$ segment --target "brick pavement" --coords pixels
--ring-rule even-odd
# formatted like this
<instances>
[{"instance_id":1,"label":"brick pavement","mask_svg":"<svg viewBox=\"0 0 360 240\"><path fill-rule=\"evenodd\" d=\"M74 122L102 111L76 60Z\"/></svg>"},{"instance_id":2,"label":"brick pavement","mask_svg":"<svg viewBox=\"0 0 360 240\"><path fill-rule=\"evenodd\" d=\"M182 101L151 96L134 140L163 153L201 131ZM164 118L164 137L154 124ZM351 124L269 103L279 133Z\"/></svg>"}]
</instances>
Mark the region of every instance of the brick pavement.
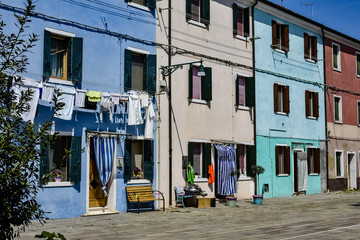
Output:
<instances>
[{"instance_id":1,"label":"brick pavement","mask_svg":"<svg viewBox=\"0 0 360 240\"><path fill-rule=\"evenodd\" d=\"M253 205L250 200L242 200L238 202L236 207L228 207L218 202L216 208L174 208L164 211L154 211L137 213L126 213L66 219L50 220L43 226L35 222L22 234L20 239L34 239L34 236L44 230L51 232L59 232L63 234L69 239L87 239L92 240L103 239L221 239L225 238L246 239L360 239L360 192L334 192L336 193L319 194L265 199L263 205Z\"/></svg>"}]
</instances>

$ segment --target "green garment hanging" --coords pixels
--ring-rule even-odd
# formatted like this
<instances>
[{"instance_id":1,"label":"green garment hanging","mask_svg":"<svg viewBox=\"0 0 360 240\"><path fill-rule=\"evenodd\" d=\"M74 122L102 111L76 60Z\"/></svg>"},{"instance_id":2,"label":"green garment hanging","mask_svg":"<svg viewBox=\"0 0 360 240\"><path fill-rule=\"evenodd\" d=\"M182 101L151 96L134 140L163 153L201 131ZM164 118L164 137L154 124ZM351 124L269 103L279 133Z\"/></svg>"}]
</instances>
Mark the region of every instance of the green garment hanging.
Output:
<instances>
[{"instance_id":1,"label":"green garment hanging","mask_svg":"<svg viewBox=\"0 0 360 240\"><path fill-rule=\"evenodd\" d=\"M188 171L188 178L187 182L193 184L194 184L194 172L193 168L189 162Z\"/></svg>"}]
</instances>

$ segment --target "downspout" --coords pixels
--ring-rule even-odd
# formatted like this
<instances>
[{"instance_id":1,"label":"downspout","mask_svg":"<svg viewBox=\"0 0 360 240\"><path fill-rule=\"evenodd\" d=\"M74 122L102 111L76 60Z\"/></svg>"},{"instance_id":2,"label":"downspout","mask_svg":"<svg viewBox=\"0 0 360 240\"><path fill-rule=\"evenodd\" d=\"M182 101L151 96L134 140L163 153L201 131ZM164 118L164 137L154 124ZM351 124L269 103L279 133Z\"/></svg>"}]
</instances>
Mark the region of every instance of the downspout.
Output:
<instances>
[{"instance_id":1,"label":"downspout","mask_svg":"<svg viewBox=\"0 0 360 240\"><path fill-rule=\"evenodd\" d=\"M326 70L325 51L325 39L324 28L322 25L321 31L322 29L323 43L323 60L324 78L324 103L325 121L325 135L326 153L326 188L328 191L329 187L329 183L328 162L328 137L327 118L327 103L326 99L327 95L326 74Z\"/></svg>"},{"instance_id":2,"label":"downspout","mask_svg":"<svg viewBox=\"0 0 360 240\"><path fill-rule=\"evenodd\" d=\"M169 128L169 206L173 205L172 204L172 121L171 117L172 117L171 111L172 113L172 108L171 87L171 74L169 74L168 79L168 108ZM168 65L170 70L171 62L171 50L172 52L171 46L172 42L171 41L172 35L171 27L172 29L171 22L172 4L171 0L169 0L168 5Z\"/></svg>"}]
</instances>

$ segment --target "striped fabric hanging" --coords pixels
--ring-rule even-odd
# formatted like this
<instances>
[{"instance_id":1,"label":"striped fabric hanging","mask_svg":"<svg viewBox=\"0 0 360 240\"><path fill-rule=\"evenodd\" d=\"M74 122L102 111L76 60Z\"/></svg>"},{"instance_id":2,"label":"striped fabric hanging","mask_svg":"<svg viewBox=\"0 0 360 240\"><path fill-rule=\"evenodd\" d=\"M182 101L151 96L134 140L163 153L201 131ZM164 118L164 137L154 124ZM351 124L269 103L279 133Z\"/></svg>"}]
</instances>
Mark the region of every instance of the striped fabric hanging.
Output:
<instances>
[{"instance_id":1,"label":"striped fabric hanging","mask_svg":"<svg viewBox=\"0 0 360 240\"><path fill-rule=\"evenodd\" d=\"M114 158L115 146L115 137L94 137L94 142L95 160L100 180L103 186L102 188L104 192L105 196L107 196L106 187L111 175Z\"/></svg>"},{"instance_id":2,"label":"striped fabric hanging","mask_svg":"<svg viewBox=\"0 0 360 240\"><path fill-rule=\"evenodd\" d=\"M214 145L217 150L217 170L218 174L217 183L217 193L221 195L228 195L237 193L237 189L236 185L237 181L236 166L236 152L233 146L228 146L217 144Z\"/></svg>"}]
</instances>

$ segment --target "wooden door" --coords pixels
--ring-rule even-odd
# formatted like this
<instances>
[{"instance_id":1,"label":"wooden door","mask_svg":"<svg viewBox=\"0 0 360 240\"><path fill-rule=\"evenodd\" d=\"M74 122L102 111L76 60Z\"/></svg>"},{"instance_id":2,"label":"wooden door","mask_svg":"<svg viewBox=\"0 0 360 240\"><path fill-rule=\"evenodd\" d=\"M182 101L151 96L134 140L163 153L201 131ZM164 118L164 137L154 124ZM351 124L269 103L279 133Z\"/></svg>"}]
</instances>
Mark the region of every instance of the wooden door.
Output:
<instances>
[{"instance_id":1,"label":"wooden door","mask_svg":"<svg viewBox=\"0 0 360 240\"><path fill-rule=\"evenodd\" d=\"M294 192L297 193L298 191L298 176L299 178L298 173L298 160L297 153L295 150L293 155L294 171Z\"/></svg>"},{"instance_id":2,"label":"wooden door","mask_svg":"<svg viewBox=\"0 0 360 240\"><path fill-rule=\"evenodd\" d=\"M90 164L89 185L89 208L98 207L105 207L107 204L107 198L104 193L102 189L102 185L100 181L99 176L97 169L95 160L94 145L93 138L91 138L90 141Z\"/></svg>"}]
</instances>

